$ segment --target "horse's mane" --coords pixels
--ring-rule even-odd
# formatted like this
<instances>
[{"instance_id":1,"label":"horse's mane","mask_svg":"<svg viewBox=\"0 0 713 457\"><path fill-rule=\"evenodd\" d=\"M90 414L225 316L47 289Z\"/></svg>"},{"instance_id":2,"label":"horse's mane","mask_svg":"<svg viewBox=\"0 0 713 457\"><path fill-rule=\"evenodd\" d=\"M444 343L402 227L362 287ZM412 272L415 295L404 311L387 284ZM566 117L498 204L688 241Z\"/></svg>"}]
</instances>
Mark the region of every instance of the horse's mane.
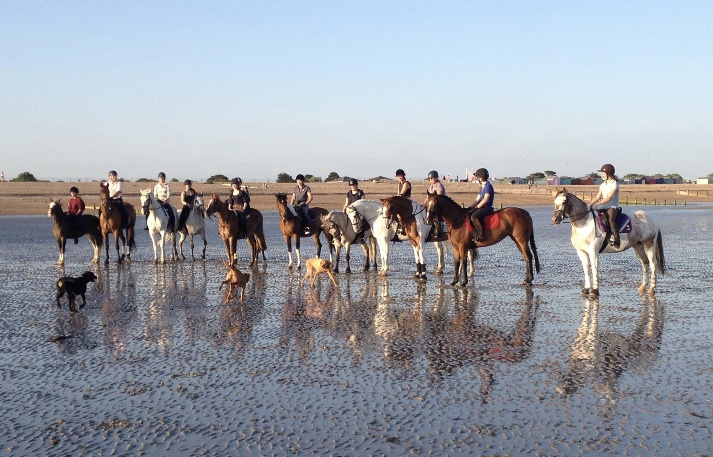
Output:
<instances>
[{"instance_id":1,"label":"horse's mane","mask_svg":"<svg viewBox=\"0 0 713 457\"><path fill-rule=\"evenodd\" d=\"M450 197L446 195L433 195L437 198L442 200L447 204L461 208L461 204L460 204L455 201Z\"/></svg>"}]
</instances>

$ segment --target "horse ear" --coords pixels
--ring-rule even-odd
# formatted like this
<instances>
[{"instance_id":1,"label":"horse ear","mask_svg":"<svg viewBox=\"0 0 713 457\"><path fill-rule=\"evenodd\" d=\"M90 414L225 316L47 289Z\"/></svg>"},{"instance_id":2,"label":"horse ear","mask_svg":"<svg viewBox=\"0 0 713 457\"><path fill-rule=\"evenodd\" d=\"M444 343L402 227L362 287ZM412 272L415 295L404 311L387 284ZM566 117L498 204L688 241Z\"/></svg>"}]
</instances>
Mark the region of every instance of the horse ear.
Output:
<instances>
[{"instance_id":1,"label":"horse ear","mask_svg":"<svg viewBox=\"0 0 713 457\"><path fill-rule=\"evenodd\" d=\"M387 199L388 198L382 198L379 200L383 203L386 203Z\"/></svg>"},{"instance_id":2,"label":"horse ear","mask_svg":"<svg viewBox=\"0 0 713 457\"><path fill-rule=\"evenodd\" d=\"M568 193L566 188L564 187L563 186L562 193L566 195Z\"/></svg>"}]
</instances>

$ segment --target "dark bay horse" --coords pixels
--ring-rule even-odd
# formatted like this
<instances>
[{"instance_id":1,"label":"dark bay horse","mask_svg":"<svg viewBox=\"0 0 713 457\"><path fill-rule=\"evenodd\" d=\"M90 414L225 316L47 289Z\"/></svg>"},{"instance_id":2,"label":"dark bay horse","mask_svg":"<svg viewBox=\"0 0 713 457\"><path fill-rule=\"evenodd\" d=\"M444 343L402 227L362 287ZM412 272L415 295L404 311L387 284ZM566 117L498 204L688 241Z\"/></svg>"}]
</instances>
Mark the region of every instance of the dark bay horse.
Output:
<instances>
[{"instance_id":1,"label":"dark bay horse","mask_svg":"<svg viewBox=\"0 0 713 457\"><path fill-rule=\"evenodd\" d=\"M326 209L318 207L311 207L309 211L314 213L315 218L310 220L309 224L310 232L309 236L304 234L304 224L301 217L297 215L296 210L292 205L287 202L287 194L283 193L275 193L277 209L280 215L280 228L287 245L289 259L288 268L292 268L293 261L292 252L292 241L294 238L297 261L297 268L299 269L301 265L300 246L300 239L303 237L313 237L317 251L317 257L320 257L322 245L319 236L323 232L322 225L322 218L329 213ZM330 248L330 262L332 259L332 246L330 238L325 231L325 235Z\"/></svg>"},{"instance_id":2,"label":"dark bay horse","mask_svg":"<svg viewBox=\"0 0 713 457\"><path fill-rule=\"evenodd\" d=\"M260 211L250 207L250 217L245 219L245 228L242 228L237 216L234 211L229 209L227 203L222 201L217 193L213 193L206 209L206 215L210 217L213 213L217 214L218 220L219 235L225 243L228 260L231 266L235 266L237 242L238 239L246 239L251 251L251 259L249 265L254 266L260 253L262 253L263 262L266 262L265 251L267 247L264 235L263 222L263 217Z\"/></svg>"},{"instance_id":3,"label":"dark bay horse","mask_svg":"<svg viewBox=\"0 0 713 457\"><path fill-rule=\"evenodd\" d=\"M134 236L134 227L136 220L136 214L133 205L124 202L124 206L128 219L125 238L122 226L122 216L119 209L109 196L108 186L100 185L100 222L103 239L106 251L106 255L105 264L109 262L109 250L108 237L110 232L114 236L118 262L120 263L126 258L131 261L131 250L136 247ZM119 245L119 239L122 243L122 251L120 254Z\"/></svg>"},{"instance_id":4,"label":"dark bay horse","mask_svg":"<svg viewBox=\"0 0 713 457\"><path fill-rule=\"evenodd\" d=\"M61 266L64 265L64 256L67 239L75 239L86 235L93 247L94 251L93 263L99 263L100 253L103 243L102 233L99 218L93 215L88 214L76 215L67 215L62 209L60 202L50 201L49 207L48 216L53 218L53 233L58 243L59 251L59 258L57 264Z\"/></svg>"},{"instance_id":5,"label":"dark bay horse","mask_svg":"<svg viewBox=\"0 0 713 457\"><path fill-rule=\"evenodd\" d=\"M468 249L490 246L510 237L516 244L521 253L526 264L526 273L524 284L531 284L534 278L533 269L533 255L536 271L540 273L540 264L535 243L532 219L529 213L521 208L513 207L505 208L494 213L499 219L498 227L492 227L487 222L490 216L486 216L486 222L483 227L483 240L476 243L474 239L474 233L473 228L470 224L470 211L448 197L429 193L426 202L426 222L431 223L435 216L440 216L449 228L449 238L453 246L455 263L455 276L451 285L456 285L459 280L459 273L462 266L465 272L466 253ZM461 285L465 286L468 280L466 274Z\"/></svg>"}]
</instances>

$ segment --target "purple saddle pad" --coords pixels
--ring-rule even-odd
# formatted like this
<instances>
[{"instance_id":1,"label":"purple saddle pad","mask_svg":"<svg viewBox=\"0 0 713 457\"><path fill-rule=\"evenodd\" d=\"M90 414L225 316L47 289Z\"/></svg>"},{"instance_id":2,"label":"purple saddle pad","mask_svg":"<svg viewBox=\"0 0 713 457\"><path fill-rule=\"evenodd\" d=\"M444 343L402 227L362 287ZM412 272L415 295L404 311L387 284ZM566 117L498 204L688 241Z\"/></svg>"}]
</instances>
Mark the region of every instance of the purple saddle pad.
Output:
<instances>
[{"instance_id":1,"label":"purple saddle pad","mask_svg":"<svg viewBox=\"0 0 713 457\"><path fill-rule=\"evenodd\" d=\"M630 233L632 229L632 224L630 219L627 215L620 211L619 211L616 218L616 224L619 233ZM607 231L606 217L602 216L607 212L604 210L597 210L597 222L601 231Z\"/></svg>"}]
</instances>

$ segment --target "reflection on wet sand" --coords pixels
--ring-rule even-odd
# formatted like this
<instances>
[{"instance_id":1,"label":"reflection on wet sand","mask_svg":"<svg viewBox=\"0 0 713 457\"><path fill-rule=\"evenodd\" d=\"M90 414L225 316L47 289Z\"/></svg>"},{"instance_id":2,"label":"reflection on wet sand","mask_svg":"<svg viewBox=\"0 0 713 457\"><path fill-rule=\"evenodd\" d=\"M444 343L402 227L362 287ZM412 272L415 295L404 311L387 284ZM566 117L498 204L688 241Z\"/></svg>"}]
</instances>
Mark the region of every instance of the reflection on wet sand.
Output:
<instances>
[{"instance_id":1,"label":"reflection on wet sand","mask_svg":"<svg viewBox=\"0 0 713 457\"><path fill-rule=\"evenodd\" d=\"M104 345L107 351L111 353L117 359L123 357L127 343L127 335L132 329L131 325L137 316L136 293L136 282L129 265L116 268L115 272L110 273L110 266L98 270L97 286L103 291L101 320L104 333ZM115 277L112 284L112 273Z\"/></svg>"},{"instance_id":2,"label":"reflection on wet sand","mask_svg":"<svg viewBox=\"0 0 713 457\"><path fill-rule=\"evenodd\" d=\"M590 385L610 399L618 394L618 381L625 370L640 369L648 369L656 359L661 346L664 320L664 310L658 299L642 295L642 303L639 319L632 333L627 336L609 331L599 331L599 308L601 298L585 298L583 318L574 341L566 371L561 377L556 389L559 394L566 395L573 394L586 385Z\"/></svg>"},{"instance_id":3,"label":"reflection on wet sand","mask_svg":"<svg viewBox=\"0 0 713 457\"><path fill-rule=\"evenodd\" d=\"M219 331L215 333L214 342L216 347L230 346L233 350L236 359L240 359L246 354L252 340L254 329L264 317L264 304L267 274L254 274L248 284L249 295L246 291L248 298L243 302L232 302L227 305L222 305L219 318L220 324Z\"/></svg>"},{"instance_id":4,"label":"reflection on wet sand","mask_svg":"<svg viewBox=\"0 0 713 457\"><path fill-rule=\"evenodd\" d=\"M426 314L425 319L426 325L425 350L432 382L437 382L444 377L453 374L458 367L473 365L481 381L479 390L484 402L495 382L495 362L515 363L523 360L529 355L534 334L538 303L531 287L525 287L526 296L522 312L513 329L508 334L496 328L477 321L478 295L470 289L453 289L453 316L447 315L447 306L435 306L432 312Z\"/></svg>"}]
</instances>

